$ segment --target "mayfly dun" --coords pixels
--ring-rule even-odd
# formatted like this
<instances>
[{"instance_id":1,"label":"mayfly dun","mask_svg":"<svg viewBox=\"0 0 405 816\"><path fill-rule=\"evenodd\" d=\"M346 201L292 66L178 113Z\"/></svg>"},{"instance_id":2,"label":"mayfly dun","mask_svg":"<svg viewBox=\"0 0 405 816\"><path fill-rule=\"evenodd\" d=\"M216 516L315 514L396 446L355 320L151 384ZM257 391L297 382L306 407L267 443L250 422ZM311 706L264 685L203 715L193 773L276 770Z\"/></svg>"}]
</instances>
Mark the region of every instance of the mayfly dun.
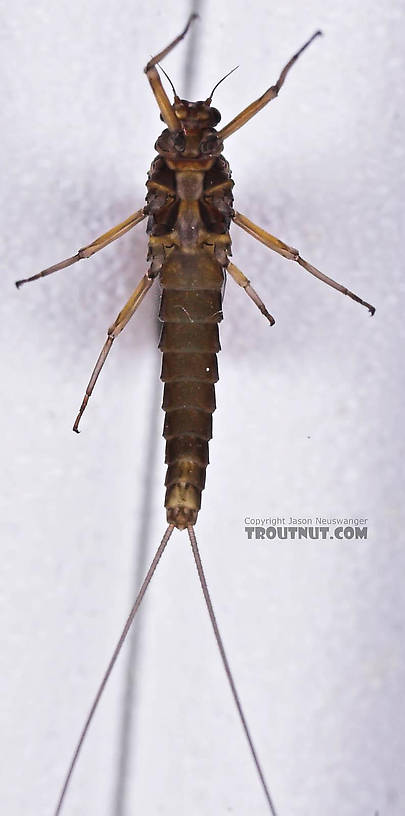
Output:
<instances>
[{"instance_id":1,"label":"mayfly dun","mask_svg":"<svg viewBox=\"0 0 405 816\"><path fill-rule=\"evenodd\" d=\"M226 271L246 293L272 326L274 319L244 273L231 260L230 226L232 222L270 249L301 266L304 270L374 313L374 307L303 259L297 250L269 233L233 207L233 181L228 163L222 154L224 142L277 96L291 68L303 52L322 32L316 31L283 68L277 81L226 125L217 130L221 115L211 102L218 83L204 101L192 102L179 98L173 85L174 101L170 101L158 73L159 64L184 37L196 15L192 15L183 31L147 63L145 72L166 127L156 142L157 157L153 161L148 175L146 205L70 257L30 277L16 282L17 287L54 273L96 253L146 219L149 238L148 260L149 268L112 324L91 376L73 428L78 434L80 422L112 344L131 318L157 278L162 290L159 317L163 325L159 346L163 355L161 379L164 383L163 408L165 412L164 431L167 464L165 505L168 526L151 564L100 685L77 744L55 811L59 814L84 740L107 681L155 570L174 529L187 530L206 605L230 687L269 811L275 816L276 809L258 757L233 678L213 609L196 540L195 530L208 463L208 445L212 435L212 415L215 409L215 384L218 379L217 354L220 349L218 325L222 318L222 298Z\"/></svg>"}]
</instances>

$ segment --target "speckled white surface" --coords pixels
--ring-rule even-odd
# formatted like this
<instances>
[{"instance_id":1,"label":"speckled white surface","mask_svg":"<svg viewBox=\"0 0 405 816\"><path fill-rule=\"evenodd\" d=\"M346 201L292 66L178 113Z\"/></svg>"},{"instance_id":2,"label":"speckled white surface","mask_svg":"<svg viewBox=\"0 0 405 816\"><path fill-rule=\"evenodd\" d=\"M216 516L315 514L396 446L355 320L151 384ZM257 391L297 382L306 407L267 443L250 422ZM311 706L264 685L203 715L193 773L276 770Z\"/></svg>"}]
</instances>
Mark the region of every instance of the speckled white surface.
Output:
<instances>
[{"instance_id":1,"label":"speckled white surface","mask_svg":"<svg viewBox=\"0 0 405 816\"><path fill-rule=\"evenodd\" d=\"M271 330L243 293L228 281L211 459L197 532L218 617L244 705L280 816L404 816L403 427L401 407L403 262L400 241L403 230L403 3L260 3L225 2L218 8L208 1L202 6L198 32L198 70L192 96L204 98L221 75L238 63L241 67L215 93L225 123L268 86L297 47L319 26L325 32L293 69L278 99L225 145L234 172L236 207L279 237L299 247L304 257L376 305L376 318L233 228L234 256L278 320ZM140 525L151 409L159 367L152 295L114 347L77 436L70 429L107 328L145 268L145 239L142 226L91 260L17 292L12 283L68 255L143 204L146 173L161 124L142 70L147 58L181 28L189 10L187 4L80 2L20 2L7 9L3 27L2 164L2 473L1 811L9 816L51 814L76 736L129 606ZM123 814L265 814L266 810L217 655L184 535L176 534L156 577L142 620L133 753ZM124 655L105 697L75 775L64 814L118 815L116 800L119 713L126 661ZM366 515L370 532L367 542L248 542L244 530L245 515ZM165 526L163 507L164 445L161 439L152 473L150 548L154 549ZM180 93L186 43L164 62ZM163 415L156 416L156 434L160 437Z\"/></svg>"}]
</instances>

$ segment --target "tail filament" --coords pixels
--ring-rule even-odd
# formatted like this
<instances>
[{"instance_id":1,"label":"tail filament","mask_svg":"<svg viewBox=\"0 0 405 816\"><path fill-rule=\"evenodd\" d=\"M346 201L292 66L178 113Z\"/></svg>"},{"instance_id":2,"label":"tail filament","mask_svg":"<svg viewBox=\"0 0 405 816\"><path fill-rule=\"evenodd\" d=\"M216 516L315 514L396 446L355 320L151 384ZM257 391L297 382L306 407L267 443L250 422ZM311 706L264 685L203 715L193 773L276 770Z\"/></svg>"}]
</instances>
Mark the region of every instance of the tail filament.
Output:
<instances>
[{"instance_id":1,"label":"tail filament","mask_svg":"<svg viewBox=\"0 0 405 816\"><path fill-rule=\"evenodd\" d=\"M232 674L216 619L211 600L202 564L193 526L189 525L188 530L191 545L201 586L218 647L224 667L241 723L247 739L252 757L272 816L277 816L270 792L265 779L242 707Z\"/></svg>"}]
</instances>

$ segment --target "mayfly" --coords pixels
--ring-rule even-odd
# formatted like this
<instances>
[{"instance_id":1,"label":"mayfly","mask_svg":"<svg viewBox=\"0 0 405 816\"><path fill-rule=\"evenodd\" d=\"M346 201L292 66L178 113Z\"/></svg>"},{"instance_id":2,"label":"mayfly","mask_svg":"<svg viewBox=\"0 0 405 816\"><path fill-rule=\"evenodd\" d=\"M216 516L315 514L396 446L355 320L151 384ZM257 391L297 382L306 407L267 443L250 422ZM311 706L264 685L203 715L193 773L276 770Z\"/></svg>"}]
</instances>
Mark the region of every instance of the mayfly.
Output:
<instances>
[{"instance_id":1,"label":"mayfly","mask_svg":"<svg viewBox=\"0 0 405 816\"><path fill-rule=\"evenodd\" d=\"M159 347L163 354L161 378L165 384L163 400L167 471L165 504L168 526L148 571L103 678L78 741L55 811L55 816L60 813L67 789L84 740L107 681L158 563L174 529L187 529L203 593L225 670L269 810L275 816L276 810L255 749L230 669L208 591L194 530L200 508L208 459L208 443L212 436L212 415L215 408L214 384L218 381L217 353L220 349L218 325L222 318L222 298L226 272L242 287L271 325L276 322L247 278L230 260L231 250L230 226L233 222L270 249L297 263L314 276L364 306L373 314L374 307L303 259L297 250L275 237L233 208L233 181L228 163L222 154L224 142L278 95L290 69L304 51L322 32L316 31L288 62L275 83L224 127L216 129L222 116L211 103L217 84L205 101L190 102L179 97L173 85L174 101L170 102L156 67L183 38L197 15L193 14L184 29L172 42L149 61L145 71L166 127L156 142L157 155L148 174L146 205L72 256L30 277L16 282L17 286L49 275L99 251L147 218L149 268L112 325L91 376L73 428L79 433L79 423L113 342L124 328L158 277L162 291L159 317L163 324Z\"/></svg>"}]
</instances>

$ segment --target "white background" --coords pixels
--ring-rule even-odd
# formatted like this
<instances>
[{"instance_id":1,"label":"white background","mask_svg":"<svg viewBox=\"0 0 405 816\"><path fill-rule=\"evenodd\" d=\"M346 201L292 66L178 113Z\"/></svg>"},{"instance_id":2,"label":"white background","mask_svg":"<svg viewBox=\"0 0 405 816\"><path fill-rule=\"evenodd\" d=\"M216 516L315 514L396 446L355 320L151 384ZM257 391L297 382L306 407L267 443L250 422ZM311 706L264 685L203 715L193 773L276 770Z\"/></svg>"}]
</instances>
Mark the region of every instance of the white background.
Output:
<instances>
[{"instance_id":1,"label":"white background","mask_svg":"<svg viewBox=\"0 0 405 816\"><path fill-rule=\"evenodd\" d=\"M403 3L250 2L205 1L190 42L185 42L164 62L181 96L189 44L197 67L191 98L205 98L217 80L238 63L241 67L214 94L225 123L274 81L288 58L318 27L325 31L294 67L278 99L226 143L225 153L234 171L236 208L300 250L304 257L378 307L375 317L233 227L234 257L278 321L272 330L241 290L228 281L211 461L196 531L225 644L279 816L399 816L404 813L403 598L403 418L399 404L403 332L403 254L399 239L403 221ZM143 225L93 258L17 292L12 282L68 256L143 204L146 173L162 126L143 71L146 60L182 29L190 9L186 3L73 0L18 2L3 14L2 161L2 408L1 611L1 810L9 816L51 814L77 735L145 568L165 529L163 444L156 320L157 286L115 345L84 416L80 437L70 430L107 328L146 269ZM266 814L265 804L215 648L185 534L174 533L136 627L141 636L130 659L134 678L127 679L128 648L123 654L87 742L64 809L65 814ZM247 541L244 516L313 515L367 516L368 541ZM133 715L121 713L128 681Z\"/></svg>"}]
</instances>

